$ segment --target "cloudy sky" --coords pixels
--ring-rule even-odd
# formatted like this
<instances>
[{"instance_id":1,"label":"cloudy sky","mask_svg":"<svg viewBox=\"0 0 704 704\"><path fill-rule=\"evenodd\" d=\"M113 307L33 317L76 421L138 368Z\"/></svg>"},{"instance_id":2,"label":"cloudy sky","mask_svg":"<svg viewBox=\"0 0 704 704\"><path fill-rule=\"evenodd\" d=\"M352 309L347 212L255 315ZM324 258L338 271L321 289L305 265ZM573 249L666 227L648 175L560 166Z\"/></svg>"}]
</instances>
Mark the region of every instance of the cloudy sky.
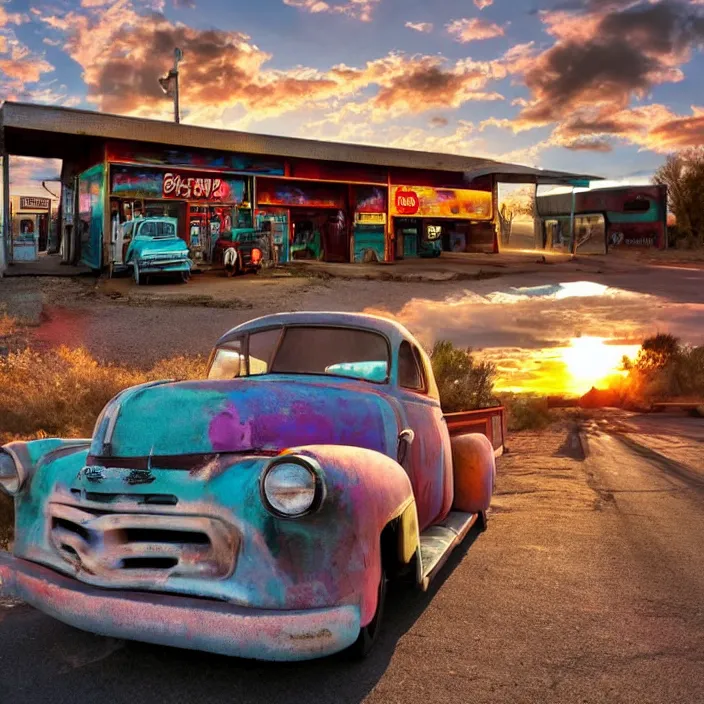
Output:
<instances>
[{"instance_id":1,"label":"cloudy sky","mask_svg":"<svg viewBox=\"0 0 704 704\"><path fill-rule=\"evenodd\" d=\"M184 122L252 131L488 156L546 167L584 171L614 178L648 177L669 151L704 141L704 0L256 0L0 0L0 97L168 119L172 108L156 81L170 66L175 45L183 48L182 103Z\"/></svg>"}]
</instances>

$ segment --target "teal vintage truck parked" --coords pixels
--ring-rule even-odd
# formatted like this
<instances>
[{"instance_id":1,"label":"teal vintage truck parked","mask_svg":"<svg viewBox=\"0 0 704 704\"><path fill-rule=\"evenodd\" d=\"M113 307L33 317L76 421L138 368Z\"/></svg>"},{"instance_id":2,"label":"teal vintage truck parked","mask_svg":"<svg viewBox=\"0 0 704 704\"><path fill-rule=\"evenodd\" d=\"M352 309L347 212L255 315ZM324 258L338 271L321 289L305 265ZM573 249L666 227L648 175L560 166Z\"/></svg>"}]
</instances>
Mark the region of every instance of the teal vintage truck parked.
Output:
<instances>
[{"instance_id":1,"label":"teal vintage truck parked","mask_svg":"<svg viewBox=\"0 0 704 704\"><path fill-rule=\"evenodd\" d=\"M301 312L265 316L225 332L211 352L207 379L184 382L157 381L124 390L107 404L90 439L45 439L10 443L0 448L0 488L15 499L16 524L13 554L0 553L0 597L16 597L71 625L103 635L264 660L305 660L346 650L361 658L370 652L379 635L388 580L400 580L424 590L475 523L485 529L495 484L495 458L503 450L503 408L444 415L430 360L410 332L394 321L367 315L327 312Z\"/></svg>"},{"instance_id":2,"label":"teal vintage truck parked","mask_svg":"<svg viewBox=\"0 0 704 704\"><path fill-rule=\"evenodd\" d=\"M130 221L124 224L113 244L113 269L131 268L137 285L147 283L150 277L164 275L180 275L182 282L187 282L190 277L192 264L186 242L177 235L177 219L158 216Z\"/></svg>"}]
</instances>

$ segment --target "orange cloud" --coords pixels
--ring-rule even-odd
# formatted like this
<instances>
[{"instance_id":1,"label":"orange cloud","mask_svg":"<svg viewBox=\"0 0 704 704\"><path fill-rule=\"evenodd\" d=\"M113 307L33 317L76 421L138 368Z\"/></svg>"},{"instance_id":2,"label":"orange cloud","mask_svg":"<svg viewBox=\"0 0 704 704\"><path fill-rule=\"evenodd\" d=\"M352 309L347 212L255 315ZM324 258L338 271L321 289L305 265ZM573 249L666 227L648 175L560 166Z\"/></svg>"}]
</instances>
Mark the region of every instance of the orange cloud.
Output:
<instances>
[{"instance_id":1,"label":"orange cloud","mask_svg":"<svg viewBox=\"0 0 704 704\"><path fill-rule=\"evenodd\" d=\"M12 194L33 195L49 197L49 193L41 187L41 181L58 181L60 177L61 165L61 160L31 158L27 157L14 157L10 158L10 182ZM46 183L52 192L58 195L59 191L58 184Z\"/></svg>"},{"instance_id":2,"label":"orange cloud","mask_svg":"<svg viewBox=\"0 0 704 704\"><path fill-rule=\"evenodd\" d=\"M4 99L14 99L21 95L26 83L34 83L40 80L43 74L53 71L54 67L41 56L36 54L17 39L11 25L20 25L30 20L28 16L20 13L8 13L4 6L0 3L0 93Z\"/></svg>"},{"instance_id":3,"label":"orange cloud","mask_svg":"<svg viewBox=\"0 0 704 704\"><path fill-rule=\"evenodd\" d=\"M488 22L478 18L464 19L456 19L447 25L448 33L452 35L456 41L463 43L467 43L480 40L485 40L505 35L505 29L499 25L494 23Z\"/></svg>"},{"instance_id":4,"label":"orange cloud","mask_svg":"<svg viewBox=\"0 0 704 704\"><path fill-rule=\"evenodd\" d=\"M494 100L502 97L487 88L495 78L491 64L464 60L451 64L441 57L393 53L359 67L339 65L325 71L303 67L284 71L267 68L271 55L258 48L245 34L230 31L198 29L172 22L160 13L139 14L130 0L119 0L109 7L42 16L44 22L63 37L62 47L82 68L89 99L103 111L168 118L171 108L156 79L168 70L175 46L184 50L184 60L181 66L181 98L187 121L203 124L221 124L225 111L239 106L260 119L279 115L303 108L309 110L333 108L338 116L357 110L377 117L449 107L457 107L470 100ZM376 88L376 95L358 104L348 102L369 86Z\"/></svg>"},{"instance_id":5,"label":"orange cloud","mask_svg":"<svg viewBox=\"0 0 704 704\"><path fill-rule=\"evenodd\" d=\"M476 7L480 10L482 10L489 6L493 5L494 0L474 0L474 3Z\"/></svg>"},{"instance_id":6,"label":"orange cloud","mask_svg":"<svg viewBox=\"0 0 704 704\"><path fill-rule=\"evenodd\" d=\"M612 148L611 137L658 150L694 143L701 138L700 115L682 117L671 114L663 115L663 106L632 106L635 100L645 100L654 86L681 81L683 76L682 66L689 61L692 51L704 41L704 13L685 0L587 0L584 11L576 12L565 9L539 13L548 34L556 39L554 45L540 53L530 44L502 60L506 70L527 87L531 97L521 99L519 116L512 120L487 120L481 128L489 125L507 127L516 132L541 126L557 125L550 140L552 144L578 150L606 151Z\"/></svg>"}]
</instances>

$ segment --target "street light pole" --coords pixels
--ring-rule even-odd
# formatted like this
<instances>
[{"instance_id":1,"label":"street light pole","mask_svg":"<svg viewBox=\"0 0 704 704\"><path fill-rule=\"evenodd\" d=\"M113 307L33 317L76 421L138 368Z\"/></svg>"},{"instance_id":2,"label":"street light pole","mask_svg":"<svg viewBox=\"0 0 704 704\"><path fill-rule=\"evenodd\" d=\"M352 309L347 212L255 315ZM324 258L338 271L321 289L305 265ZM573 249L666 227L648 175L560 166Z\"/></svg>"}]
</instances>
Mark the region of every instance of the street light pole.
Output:
<instances>
[{"instance_id":1,"label":"street light pole","mask_svg":"<svg viewBox=\"0 0 704 704\"><path fill-rule=\"evenodd\" d=\"M173 69L175 78L174 95L174 116L176 124L180 123L179 84L179 73L178 66L183 57L183 51L179 48L174 49L174 69Z\"/></svg>"},{"instance_id":2,"label":"street light pole","mask_svg":"<svg viewBox=\"0 0 704 704\"><path fill-rule=\"evenodd\" d=\"M166 76L158 79L158 81L163 91L168 97L172 97L174 101L174 120L176 124L180 123L180 107L179 84L179 64L183 57L183 51L179 48L175 48L174 53L174 63L173 67Z\"/></svg>"}]
</instances>

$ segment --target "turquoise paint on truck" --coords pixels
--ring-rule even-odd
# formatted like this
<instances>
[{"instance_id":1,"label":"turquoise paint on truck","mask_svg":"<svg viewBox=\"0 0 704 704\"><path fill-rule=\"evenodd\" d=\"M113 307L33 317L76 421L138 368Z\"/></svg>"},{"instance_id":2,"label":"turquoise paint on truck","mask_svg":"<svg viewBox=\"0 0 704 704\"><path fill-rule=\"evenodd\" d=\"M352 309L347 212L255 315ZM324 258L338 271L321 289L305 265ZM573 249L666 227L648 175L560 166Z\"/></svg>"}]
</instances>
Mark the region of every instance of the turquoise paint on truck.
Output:
<instances>
[{"instance_id":1,"label":"turquoise paint on truck","mask_svg":"<svg viewBox=\"0 0 704 704\"><path fill-rule=\"evenodd\" d=\"M450 439L427 356L404 328L393 321L356 314L302 313L267 316L232 329L217 342L215 350L239 357L245 376L251 368L239 351L248 350L251 335L280 335L274 356L258 375L183 382L159 381L124 390L108 403L96 422L92 439L71 441L56 439L11 443L0 451L0 470L6 471L8 456L23 480L15 497L16 533L13 556L0 555L0 595L13 595L74 626L105 635L268 660L296 660L323 656L350 647L376 621L383 569L403 570L419 558L419 531L442 524L453 503L453 472ZM320 371L274 372L281 350L300 349L286 345L286 336L304 331L341 336L340 355L350 360L328 363ZM272 504L267 479L281 466L287 473L298 467L311 483L311 499L305 511L285 515ZM402 387L410 347L427 381L422 393ZM353 360L357 334L372 335L376 351L387 349L389 359ZM382 541L385 534L395 563L382 563ZM302 360L311 359L315 351L305 345Z\"/></svg>"},{"instance_id":2,"label":"turquoise paint on truck","mask_svg":"<svg viewBox=\"0 0 704 704\"><path fill-rule=\"evenodd\" d=\"M178 221L174 218L163 218L155 217L138 220L132 230L132 239L128 247L125 257L125 265L132 267L137 284L141 282L141 276L175 273L180 273L187 277L190 273L192 266L186 242L177 236Z\"/></svg>"}]
</instances>

